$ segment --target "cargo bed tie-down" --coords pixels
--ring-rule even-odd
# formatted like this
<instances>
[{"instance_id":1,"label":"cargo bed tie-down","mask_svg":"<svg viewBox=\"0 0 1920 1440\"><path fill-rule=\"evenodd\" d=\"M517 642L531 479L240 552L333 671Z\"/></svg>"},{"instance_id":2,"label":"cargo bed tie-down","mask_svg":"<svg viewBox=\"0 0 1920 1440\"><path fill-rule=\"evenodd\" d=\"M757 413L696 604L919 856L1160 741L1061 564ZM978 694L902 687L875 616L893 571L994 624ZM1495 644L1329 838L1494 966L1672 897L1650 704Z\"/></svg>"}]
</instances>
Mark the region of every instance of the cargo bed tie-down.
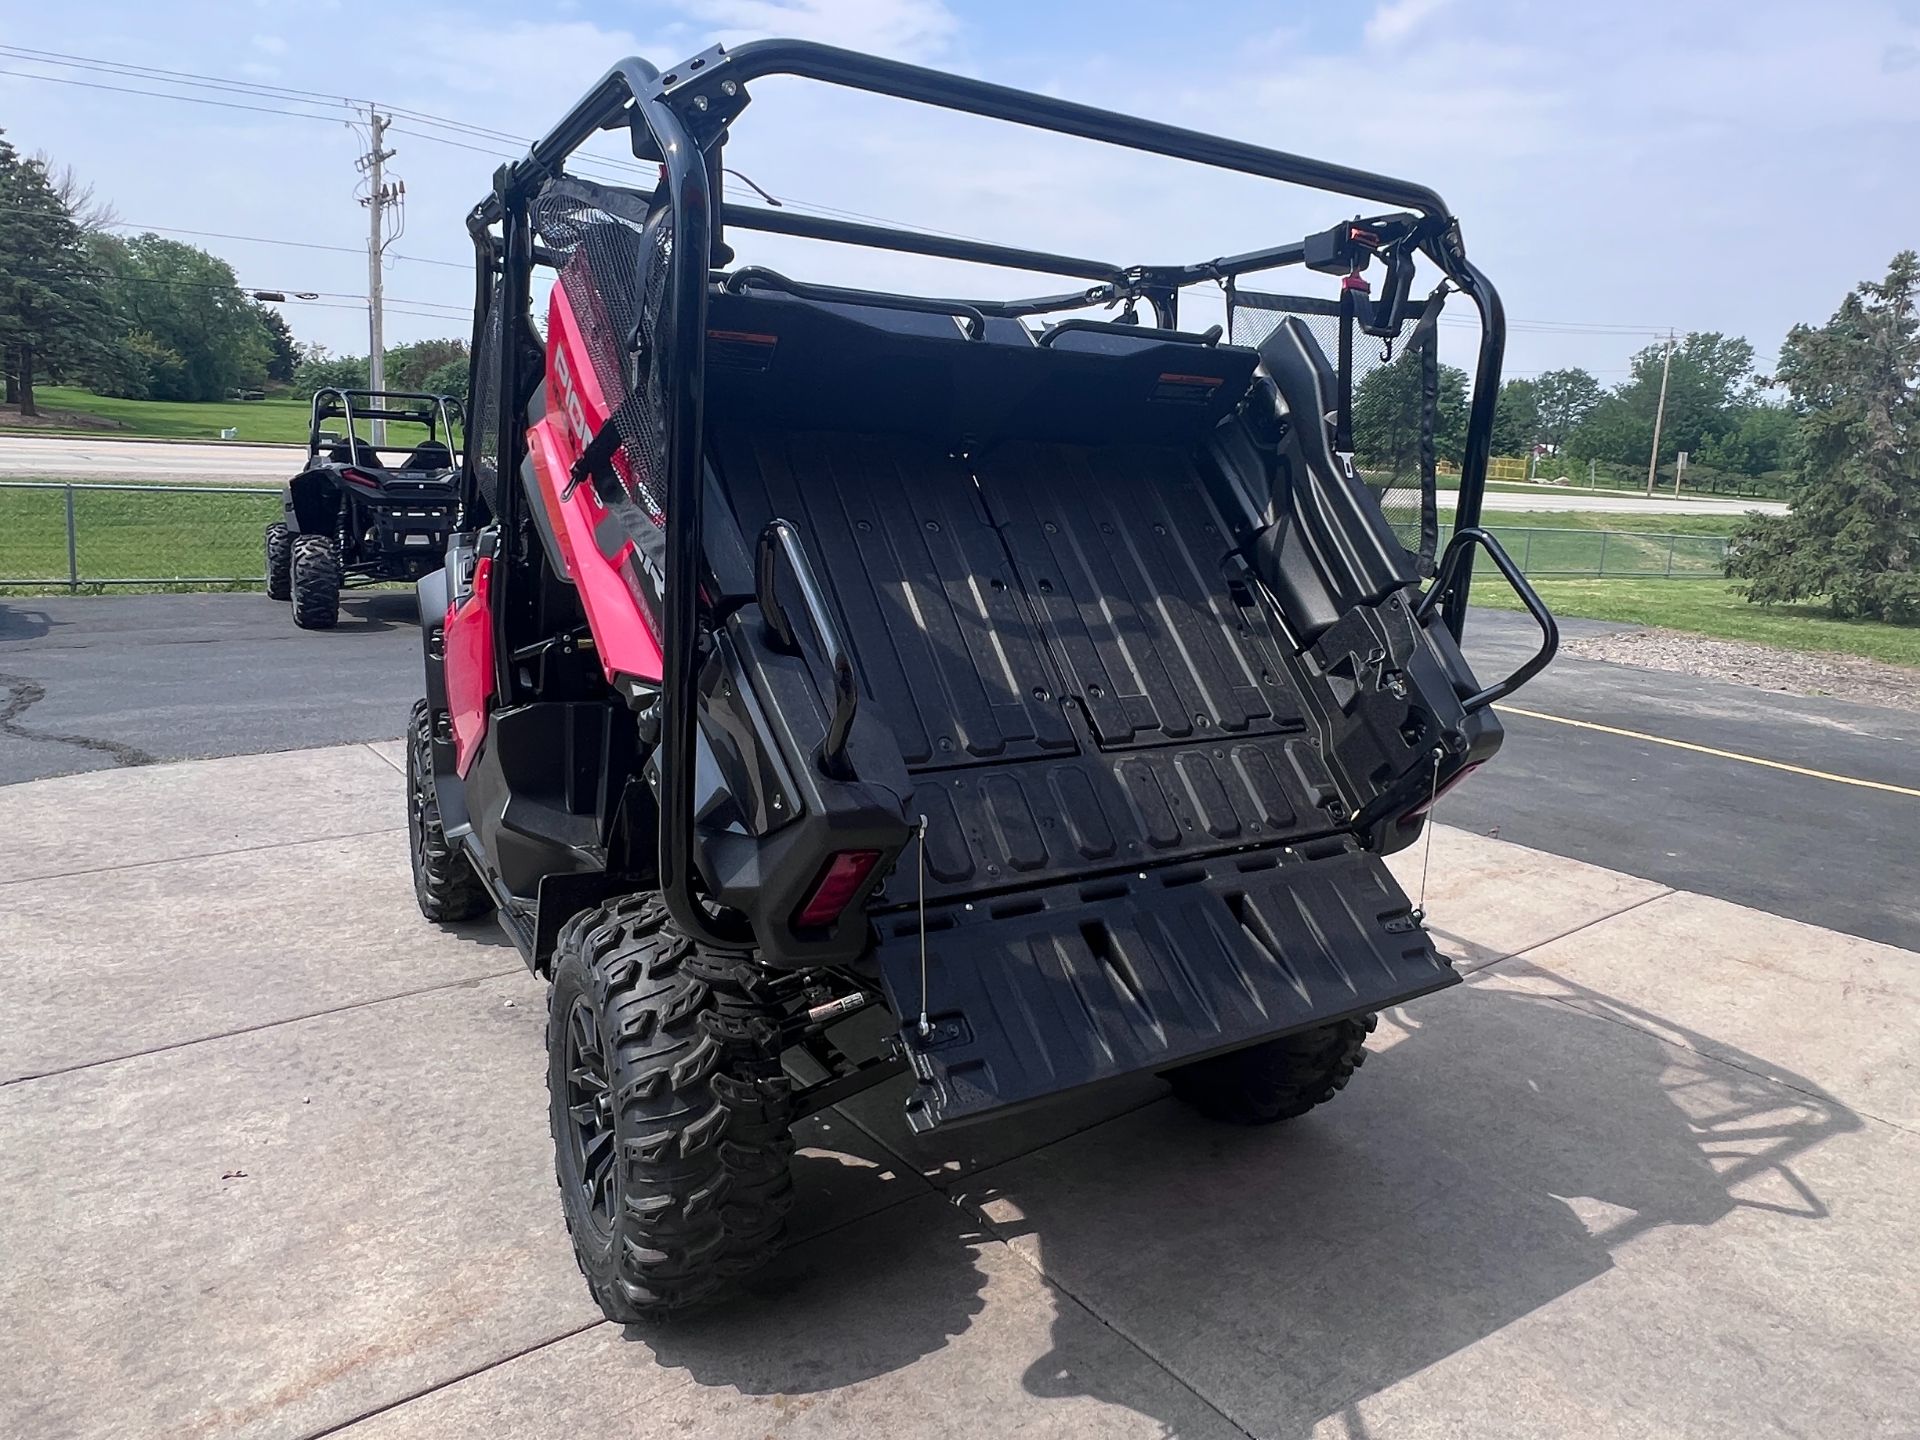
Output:
<instances>
[{"instance_id":1,"label":"cargo bed tie-down","mask_svg":"<svg viewBox=\"0 0 1920 1440\"><path fill-rule=\"evenodd\" d=\"M1383 863L1342 832L1345 810L1307 727L1265 611L1235 580L1230 531L1185 452L1152 447L1009 444L969 463L911 437L764 431L726 443L720 457L729 495L749 533L777 513L795 521L828 580L874 702L902 744L926 832L926 1035L915 867L903 864L879 900L877 959L918 1083L908 1117L919 1130L980 1117L1130 1073L1156 1070L1404 1001L1454 982Z\"/></svg>"}]
</instances>

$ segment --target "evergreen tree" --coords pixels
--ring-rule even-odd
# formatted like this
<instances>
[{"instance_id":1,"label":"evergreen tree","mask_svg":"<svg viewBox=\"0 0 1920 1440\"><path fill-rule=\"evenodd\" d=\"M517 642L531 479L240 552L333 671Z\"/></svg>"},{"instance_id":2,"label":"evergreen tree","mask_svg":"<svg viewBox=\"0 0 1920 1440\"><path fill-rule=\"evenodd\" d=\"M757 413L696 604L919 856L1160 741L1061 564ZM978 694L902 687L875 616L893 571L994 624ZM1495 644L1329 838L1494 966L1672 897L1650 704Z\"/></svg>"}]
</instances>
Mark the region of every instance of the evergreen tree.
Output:
<instances>
[{"instance_id":1,"label":"evergreen tree","mask_svg":"<svg viewBox=\"0 0 1920 1440\"><path fill-rule=\"evenodd\" d=\"M1860 284L1823 327L1795 326L1784 345L1777 375L1799 413L1799 456L1788 516L1752 518L1734 540L1728 573L1749 580L1748 599L1762 604L1825 597L1835 615L1920 623L1920 367L1920 257L1907 250L1895 257L1884 281Z\"/></svg>"},{"instance_id":2,"label":"evergreen tree","mask_svg":"<svg viewBox=\"0 0 1920 1440\"><path fill-rule=\"evenodd\" d=\"M73 372L96 355L112 326L88 255L85 235L41 158L24 158L0 134L0 355L4 355L8 397L25 417L38 414L33 391L39 377Z\"/></svg>"}]
</instances>

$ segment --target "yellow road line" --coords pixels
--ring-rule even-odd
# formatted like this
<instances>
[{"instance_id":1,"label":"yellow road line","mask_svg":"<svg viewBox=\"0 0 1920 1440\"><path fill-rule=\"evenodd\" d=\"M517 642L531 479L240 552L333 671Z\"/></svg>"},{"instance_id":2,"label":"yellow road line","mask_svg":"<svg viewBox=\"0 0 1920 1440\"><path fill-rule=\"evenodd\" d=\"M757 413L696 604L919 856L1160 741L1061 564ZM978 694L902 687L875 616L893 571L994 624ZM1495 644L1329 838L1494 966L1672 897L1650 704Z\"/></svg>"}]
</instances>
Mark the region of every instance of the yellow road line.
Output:
<instances>
[{"instance_id":1,"label":"yellow road line","mask_svg":"<svg viewBox=\"0 0 1920 1440\"><path fill-rule=\"evenodd\" d=\"M1505 704L1495 707L1499 711L1751 764L1832 782L1920 798L1920 789L1822 771L1783 762L1617 727L1544 713Z\"/></svg>"}]
</instances>

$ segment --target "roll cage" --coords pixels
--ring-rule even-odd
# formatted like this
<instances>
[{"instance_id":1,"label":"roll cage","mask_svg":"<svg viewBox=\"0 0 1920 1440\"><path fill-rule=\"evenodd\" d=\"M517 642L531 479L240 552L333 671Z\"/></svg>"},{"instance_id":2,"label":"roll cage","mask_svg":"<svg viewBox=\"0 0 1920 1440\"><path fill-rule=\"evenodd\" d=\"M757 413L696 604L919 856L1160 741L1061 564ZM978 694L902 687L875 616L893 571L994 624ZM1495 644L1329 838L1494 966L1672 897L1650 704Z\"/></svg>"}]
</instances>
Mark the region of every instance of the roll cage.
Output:
<instances>
[{"instance_id":1,"label":"roll cage","mask_svg":"<svg viewBox=\"0 0 1920 1440\"><path fill-rule=\"evenodd\" d=\"M437 440L451 451L455 448L454 419L462 414L460 402L447 396L415 392L377 391L324 387L316 391L311 403L308 461L318 458L323 447L323 423L334 418L346 420L346 439L370 449L388 448L411 452L416 446L376 447L359 437L353 428L355 420L396 422L425 425L429 440Z\"/></svg>"},{"instance_id":2,"label":"roll cage","mask_svg":"<svg viewBox=\"0 0 1920 1440\"><path fill-rule=\"evenodd\" d=\"M665 422L663 670L657 704L662 752L658 863L660 890L681 932L712 945L740 945L745 940L697 899L692 884L700 604L707 585L702 538L706 316L712 267L730 264L729 226L1060 276L1089 283L1061 294L1003 301L884 298L971 318L1028 316L1118 301L1145 301L1163 330L1177 329L1181 289L1297 265L1334 274L1355 274L1377 256L1387 263L1384 312L1363 314L1362 328L1391 334L1404 307L1416 253L1427 257L1478 310L1481 332L1455 521L1459 533L1478 527L1505 341L1504 311L1492 283L1467 257L1456 220L1435 191L1417 184L1238 141L809 42L768 40L707 50L664 74L642 58L623 59L522 159L496 171L493 191L467 219L477 249L475 356L494 304L510 324L529 314L531 270L545 259L531 224L531 202L577 149L599 131L626 128L635 158L659 162L673 233L666 314L674 367ZM770 74L795 76L1339 194L1394 209L1285 244L1176 266L1131 265L724 203L723 153L730 127L749 103L748 84ZM516 476L525 452L523 346L496 345L500 402L493 413L498 474ZM512 656L529 638L511 633L517 617L534 613L509 570L495 575L495 613L507 632L494 650L496 692L505 703L520 689ZM1471 546L1456 546L1423 603L1423 613L1438 606L1456 639L1462 628L1471 577ZM499 484L496 518L511 531L527 504L518 484ZM470 512L475 499L474 436L467 439L464 476ZM799 292L806 288L762 270L757 283ZM813 616L824 637L833 634L831 619Z\"/></svg>"}]
</instances>

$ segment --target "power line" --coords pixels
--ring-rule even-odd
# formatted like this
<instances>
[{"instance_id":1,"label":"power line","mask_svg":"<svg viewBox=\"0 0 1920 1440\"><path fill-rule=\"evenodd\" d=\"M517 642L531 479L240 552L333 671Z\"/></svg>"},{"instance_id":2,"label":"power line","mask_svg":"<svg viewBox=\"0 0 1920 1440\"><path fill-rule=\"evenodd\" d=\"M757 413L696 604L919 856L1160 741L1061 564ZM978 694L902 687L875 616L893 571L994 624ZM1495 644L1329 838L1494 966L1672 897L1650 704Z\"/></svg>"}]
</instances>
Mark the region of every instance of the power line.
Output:
<instances>
[{"instance_id":1,"label":"power line","mask_svg":"<svg viewBox=\"0 0 1920 1440\"><path fill-rule=\"evenodd\" d=\"M359 102L345 96L322 96L278 86L16 46L0 45L0 55L87 71L304 105L352 107ZM517 160L532 143L528 138L423 111L399 107L383 107L401 119L477 139L520 147L522 154L504 154L497 148L395 125L388 132L502 160ZM0 68L0 75L242 111L335 123L348 123L349 115L262 106L166 91L146 90L63 76ZM1558 334L1657 338L1671 327L1605 322L1513 319L1507 321L1510 332L1546 335ZM857 220L956 239L977 240L981 237L787 196L776 196L783 206L830 217ZM650 176L653 167L616 157L575 155L568 162L573 169ZM153 226L139 228L359 254L359 248ZM459 263L395 254L392 259L464 269ZM1444 317L1442 322L1454 327L1474 327L1476 322L1465 317Z\"/></svg>"}]
</instances>

